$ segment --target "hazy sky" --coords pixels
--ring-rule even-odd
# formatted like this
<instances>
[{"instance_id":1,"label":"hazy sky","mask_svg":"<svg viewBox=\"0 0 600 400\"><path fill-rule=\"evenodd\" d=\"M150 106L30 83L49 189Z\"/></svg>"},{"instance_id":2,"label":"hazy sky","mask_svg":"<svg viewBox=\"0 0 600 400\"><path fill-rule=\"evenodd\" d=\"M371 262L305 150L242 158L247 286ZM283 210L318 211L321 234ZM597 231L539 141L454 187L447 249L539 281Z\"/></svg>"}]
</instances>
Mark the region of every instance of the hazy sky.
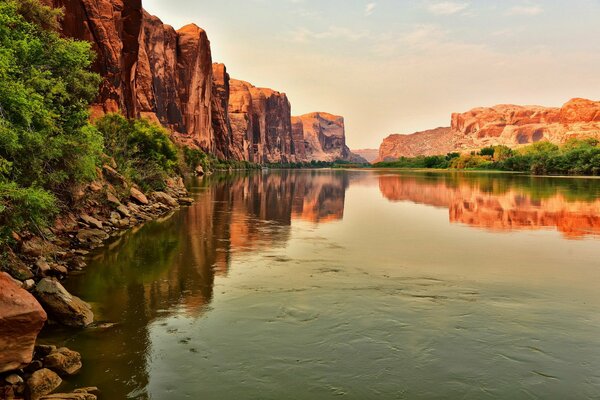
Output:
<instances>
[{"instance_id":1,"label":"hazy sky","mask_svg":"<svg viewBox=\"0 0 600 400\"><path fill-rule=\"evenodd\" d=\"M226 63L230 76L287 93L295 115L316 111L325 111L345 116L348 144L352 148L377 148L385 136L394 133L408 133L450 124L450 114L475 107L506 103L558 106L573 97L600 98L600 0L541 0L537 1L487 0L455 1L415 0L143 0L147 10L177 28L193 21L206 30L211 41L214 61Z\"/></svg>"}]
</instances>

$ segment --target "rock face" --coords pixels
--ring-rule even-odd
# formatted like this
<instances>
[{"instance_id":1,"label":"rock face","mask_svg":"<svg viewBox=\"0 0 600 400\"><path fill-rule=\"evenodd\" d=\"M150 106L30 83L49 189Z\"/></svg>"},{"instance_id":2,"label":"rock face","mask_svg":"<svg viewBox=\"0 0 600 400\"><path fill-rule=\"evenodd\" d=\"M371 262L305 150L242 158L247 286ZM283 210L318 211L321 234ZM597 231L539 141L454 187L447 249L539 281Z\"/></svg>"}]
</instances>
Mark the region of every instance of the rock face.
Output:
<instances>
[{"instance_id":1,"label":"rock face","mask_svg":"<svg viewBox=\"0 0 600 400\"><path fill-rule=\"evenodd\" d=\"M229 113L231 120L232 135L234 147L243 154L247 151L247 160L258 163L273 162L292 162L296 160L295 151L292 137L291 116L291 106L285 93L281 93L268 88L258 88L246 82L237 80L230 80L230 92Z\"/></svg>"},{"instance_id":2,"label":"rock face","mask_svg":"<svg viewBox=\"0 0 600 400\"><path fill-rule=\"evenodd\" d=\"M232 128L229 116L230 84L230 78L224 64L213 64L212 109L212 124L216 145L215 151L219 158L225 159L244 160L243 145L243 140L240 146L234 146Z\"/></svg>"},{"instance_id":3,"label":"rock face","mask_svg":"<svg viewBox=\"0 0 600 400\"><path fill-rule=\"evenodd\" d=\"M444 154L453 151L459 152L477 150L483 147L495 145L505 145L513 148L541 141L547 141L557 144L561 144L572 138L600 138L600 102L582 99L573 99L560 108L551 108L536 106L500 105L488 108L477 108L461 114L452 114L451 127L416 133L411 135L392 135L385 139L381 146L378 161L392 160L402 156L411 157L422 155Z\"/></svg>"},{"instance_id":4,"label":"rock face","mask_svg":"<svg viewBox=\"0 0 600 400\"><path fill-rule=\"evenodd\" d=\"M46 314L35 298L28 292L18 286L16 282L5 273L0 272L0 373L24 367L32 361L35 341L47 318Z\"/></svg>"},{"instance_id":5,"label":"rock face","mask_svg":"<svg viewBox=\"0 0 600 400\"><path fill-rule=\"evenodd\" d=\"M296 153L302 154L302 158L298 157L299 161L309 161L316 160L332 162L338 160L343 160L355 162L365 162L367 161L352 153L346 144L344 117L322 112L316 112L292 118L293 135L295 146L301 150Z\"/></svg>"},{"instance_id":6,"label":"rock face","mask_svg":"<svg viewBox=\"0 0 600 400\"><path fill-rule=\"evenodd\" d=\"M271 162L292 162L298 159L306 159L302 137L292 132L291 106L285 94L274 90L255 87L249 83L230 79L223 64L213 64L210 44L206 32L192 23L177 31L143 10L141 0L44 0L47 4L64 8L65 16L62 27L63 34L77 39L90 41L97 56L93 69L104 77L98 98L92 108L94 117L110 112L121 112L132 118L144 117L161 124L175 133L175 138L182 143L211 153L222 159L246 160L258 163ZM334 153L342 155L349 152L338 135L322 135L320 149L314 153L328 161Z\"/></svg>"}]
</instances>

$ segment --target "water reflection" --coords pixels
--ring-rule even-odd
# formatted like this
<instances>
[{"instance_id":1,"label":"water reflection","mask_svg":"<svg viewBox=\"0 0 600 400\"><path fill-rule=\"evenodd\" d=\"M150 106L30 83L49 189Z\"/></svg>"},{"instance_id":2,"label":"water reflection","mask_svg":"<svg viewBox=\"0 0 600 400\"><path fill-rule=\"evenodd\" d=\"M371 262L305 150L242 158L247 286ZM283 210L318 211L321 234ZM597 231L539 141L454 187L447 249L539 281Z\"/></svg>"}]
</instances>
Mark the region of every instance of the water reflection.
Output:
<instances>
[{"instance_id":1,"label":"water reflection","mask_svg":"<svg viewBox=\"0 0 600 400\"><path fill-rule=\"evenodd\" d=\"M515 368L489 357L499 349L522 358L511 342L529 343L531 332L557 331L542 340L572 366L598 346L592 335L600 325L589 317L597 299L572 302L570 287L562 295L553 285L564 285L572 274L560 252L578 256L582 286L593 288L595 249L588 242L536 237L524 248L510 235L478 235L475 230L448 225L448 218L427 205L448 210L450 222L497 232L555 228L571 239L600 234L600 180L532 178L510 175L325 171L277 171L266 174L217 175L191 183L195 204L168 217L126 233L94 256L85 274L69 279L68 289L92 303L98 322L116 323L79 332L52 330L45 333L49 342L61 342L83 353L85 368L68 386L100 386L105 398L167 399L192 398L285 398L289 386L301 398L334 398L344 385L359 398L397 396L398 373L403 377L410 398L461 398L467 387L479 394L469 374L478 374L493 387L498 373L529 373L529 368L552 368L553 364L535 354ZM566 350L563 339L579 331L578 349ZM536 292L520 284L544 276ZM587 380L588 367L578 367L577 376ZM447 280L454 275L469 277L469 282ZM548 258L540 258L535 250L545 246ZM500 391L507 394L515 387L512 382ZM458 375L465 386L454 386ZM506 265L525 265L511 271ZM312 391L301 392L308 381ZM260 284L250 284L257 274ZM513 324L522 317L518 330ZM497 248L498 258L489 256ZM458 364L465 372L455 372Z\"/></svg>"},{"instance_id":2,"label":"water reflection","mask_svg":"<svg viewBox=\"0 0 600 400\"><path fill-rule=\"evenodd\" d=\"M379 187L383 196L392 201L406 201L449 209L449 218L451 222L494 231L533 230L555 228L569 238L577 239L589 235L600 236L600 200L598 200L599 181L590 179L542 178L511 175L425 173L416 175L388 174L379 176Z\"/></svg>"},{"instance_id":3,"label":"water reflection","mask_svg":"<svg viewBox=\"0 0 600 400\"><path fill-rule=\"evenodd\" d=\"M345 193L349 185L348 176L340 172L320 173L315 172L297 173L282 171L268 174L253 173L234 175L217 175L192 183L196 201L191 208L125 233L93 257L85 275L72 277L66 286L93 304L98 323L110 323L107 332L102 328L81 332L79 347L96 346L96 351L83 354L87 367L77 379L82 382L95 382L115 395L127 393L134 398L147 398L149 338L148 328L152 321L173 311L182 312L189 316L200 317L212 299L215 276L227 276L232 255L284 246L289 239L292 221L296 219L318 223L341 220L343 216ZM63 338L70 333L58 330L48 333L49 338ZM131 379L122 381L124 375Z\"/></svg>"}]
</instances>

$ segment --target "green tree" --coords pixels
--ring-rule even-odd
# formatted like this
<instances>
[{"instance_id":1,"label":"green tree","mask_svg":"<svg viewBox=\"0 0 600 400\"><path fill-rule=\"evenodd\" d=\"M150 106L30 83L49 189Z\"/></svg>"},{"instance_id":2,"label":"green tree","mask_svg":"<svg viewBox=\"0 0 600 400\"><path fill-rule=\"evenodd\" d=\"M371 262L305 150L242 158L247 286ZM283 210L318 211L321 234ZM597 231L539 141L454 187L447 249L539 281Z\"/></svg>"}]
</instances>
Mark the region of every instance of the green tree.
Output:
<instances>
[{"instance_id":1,"label":"green tree","mask_svg":"<svg viewBox=\"0 0 600 400\"><path fill-rule=\"evenodd\" d=\"M93 59L93 54L88 43L61 38L53 29L58 26L57 18L60 12L41 5L37 0L2 0L0 5L0 219L3 225L3 231L20 229L30 224L43 225L57 208L57 202L69 202L69 189L76 183L95 177L95 168L102 149L102 138L88 122L88 106L96 95L100 77L88 71Z\"/></svg>"}]
</instances>

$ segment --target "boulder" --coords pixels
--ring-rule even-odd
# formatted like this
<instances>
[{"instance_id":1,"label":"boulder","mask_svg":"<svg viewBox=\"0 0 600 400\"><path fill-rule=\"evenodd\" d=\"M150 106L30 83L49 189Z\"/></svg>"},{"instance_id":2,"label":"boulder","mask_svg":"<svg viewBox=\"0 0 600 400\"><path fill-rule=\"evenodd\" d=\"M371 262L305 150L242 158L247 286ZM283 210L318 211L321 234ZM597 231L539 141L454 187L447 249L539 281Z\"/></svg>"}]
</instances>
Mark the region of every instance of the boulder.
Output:
<instances>
[{"instance_id":1,"label":"boulder","mask_svg":"<svg viewBox=\"0 0 600 400\"><path fill-rule=\"evenodd\" d=\"M149 204L149 202L146 196L139 190L133 187L130 190L130 194L131 198L140 204L145 205Z\"/></svg>"},{"instance_id":2,"label":"boulder","mask_svg":"<svg viewBox=\"0 0 600 400\"><path fill-rule=\"evenodd\" d=\"M104 175L110 183L124 187L127 187L127 183L126 179L113 168L111 166L105 165L104 164L102 171Z\"/></svg>"},{"instance_id":3,"label":"boulder","mask_svg":"<svg viewBox=\"0 0 600 400\"><path fill-rule=\"evenodd\" d=\"M33 278L34 275L24 262L20 260L20 258L15 255L13 251L9 249L6 253L6 257L4 259L0 259L2 262L2 270L6 271L10 275L14 278L18 280L23 281Z\"/></svg>"},{"instance_id":4,"label":"boulder","mask_svg":"<svg viewBox=\"0 0 600 400\"><path fill-rule=\"evenodd\" d=\"M85 244L101 244L104 240L108 239L109 235L102 230L96 229L83 229L78 232L76 236L80 243Z\"/></svg>"},{"instance_id":5,"label":"boulder","mask_svg":"<svg viewBox=\"0 0 600 400\"><path fill-rule=\"evenodd\" d=\"M60 249L55 245L37 236L29 240L23 242L21 246L21 251L25 254L34 257L38 257L46 255L50 255L59 251Z\"/></svg>"},{"instance_id":6,"label":"boulder","mask_svg":"<svg viewBox=\"0 0 600 400\"><path fill-rule=\"evenodd\" d=\"M45 396L52 392L60 386L63 380L54 372L48 369L44 368L37 371L35 371L27 381L27 392L29 400L39 400Z\"/></svg>"},{"instance_id":7,"label":"boulder","mask_svg":"<svg viewBox=\"0 0 600 400\"><path fill-rule=\"evenodd\" d=\"M77 297L70 294L57 280L49 278L43 278L37 285L34 293L46 310L52 319L64 325L75 327L88 327L93 321L93 313L89 304L86 303Z\"/></svg>"},{"instance_id":8,"label":"boulder","mask_svg":"<svg viewBox=\"0 0 600 400\"><path fill-rule=\"evenodd\" d=\"M81 356L78 352L63 347L52 352L43 359L43 363L44 367L52 370L62 376L73 375L79 371L82 367Z\"/></svg>"},{"instance_id":9,"label":"boulder","mask_svg":"<svg viewBox=\"0 0 600 400\"><path fill-rule=\"evenodd\" d=\"M86 214L82 214L80 217L81 220L88 225L94 228L100 229L104 228L102 222L97 219Z\"/></svg>"},{"instance_id":10,"label":"boulder","mask_svg":"<svg viewBox=\"0 0 600 400\"><path fill-rule=\"evenodd\" d=\"M153 198L157 201L165 205L170 207L174 207L178 206L178 203L176 199L175 199L171 196L163 192L154 192L153 194Z\"/></svg>"},{"instance_id":11,"label":"boulder","mask_svg":"<svg viewBox=\"0 0 600 400\"><path fill-rule=\"evenodd\" d=\"M47 318L46 313L36 299L27 291L17 285L8 274L0 273L0 373L21 368L32 361L35 341Z\"/></svg>"},{"instance_id":12,"label":"boulder","mask_svg":"<svg viewBox=\"0 0 600 400\"><path fill-rule=\"evenodd\" d=\"M117 211L124 217L128 218L131 216L130 211L125 205L122 204L117 207Z\"/></svg>"},{"instance_id":13,"label":"boulder","mask_svg":"<svg viewBox=\"0 0 600 400\"><path fill-rule=\"evenodd\" d=\"M40 257L40 258L36 260L35 265L36 270L38 275L42 276L46 276L50 273L51 269L51 268L45 257Z\"/></svg>"},{"instance_id":14,"label":"boulder","mask_svg":"<svg viewBox=\"0 0 600 400\"><path fill-rule=\"evenodd\" d=\"M194 201L192 198L183 197L178 199L179 204L184 205L191 205L195 202Z\"/></svg>"},{"instance_id":15,"label":"boulder","mask_svg":"<svg viewBox=\"0 0 600 400\"><path fill-rule=\"evenodd\" d=\"M109 203L116 207L120 205L121 203L119 199L113 194L109 192L106 196Z\"/></svg>"},{"instance_id":16,"label":"boulder","mask_svg":"<svg viewBox=\"0 0 600 400\"><path fill-rule=\"evenodd\" d=\"M24 383L24 381L22 377L16 374L10 374L12 375L8 375L5 379L5 383L6 382L11 385L17 385L23 383Z\"/></svg>"},{"instance_id":17,"label":"boulder","mask_svg":"<svg viewBox=\"0 0 600 400\"><path fill-rule=\"evenodd\" d=\"M204 170L202 166L203 165L198 165L195 169L194 171L197 176L204 176L205 174Z\"/></svg>"},{"instance_id":18,"label":"boulder","mask_svg":"<svg viewBox=\"0 0 600 400\"><path fill-rule=\"evenodd\" d=\"M72 393L56 393L44 396L39 400L97 400L97 396L91 393L83 391L75 391Z\"/></svg>"}]
</instances>

